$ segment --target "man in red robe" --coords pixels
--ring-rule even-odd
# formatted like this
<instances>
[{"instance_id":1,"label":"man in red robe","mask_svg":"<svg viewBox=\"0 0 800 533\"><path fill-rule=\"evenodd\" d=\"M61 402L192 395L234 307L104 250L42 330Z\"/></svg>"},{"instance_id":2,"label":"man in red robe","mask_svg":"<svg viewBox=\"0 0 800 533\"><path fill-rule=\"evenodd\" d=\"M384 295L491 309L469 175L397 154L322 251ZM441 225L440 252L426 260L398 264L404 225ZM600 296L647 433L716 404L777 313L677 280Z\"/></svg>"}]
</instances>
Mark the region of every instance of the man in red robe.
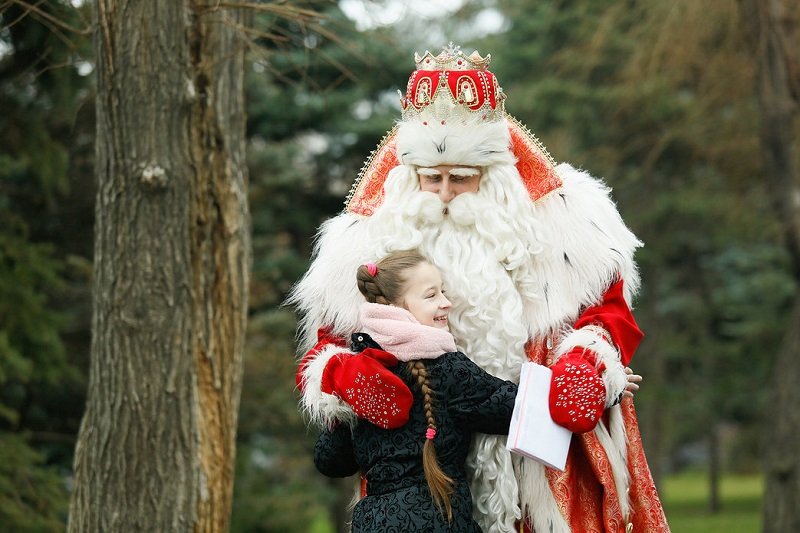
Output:
<instances>
[{"instance_id":1,"label":"man in red robe","mask_svg":"<svg viewBox=\"0 0 800 533\"><path fill-rule=\"evenodd\" d=\"M553 420L575 432L564 472L507 451L505 437L479 435L474 442L468 462L476 519L486 532L660 532L669 530L643 451L632 400L625 392L629 385L628 364L642 336L629 309L640 282L632 254L641 243L624 224L603 182L566 164L556 165L536 138L505 111L505 95L488 67L490 56L466 55L452 45L436 55L415 56L416 66L401 100L402 120L388 133L363 169L348 198L344 212L322 224L311 268L294 289L290 301L300 309L304 357L297 375L304 408L313 420L326 424L359 416L389 428L404 424L410 402L408 390L381 366L386 363L348 352L344 339L357 329L361 296L354 281L357 267L395 250L418 249L441 270L452 307L448 322L460 349L492 375L518 382L522 363L530 359L553 369L550 403ZM385 405L378 412L363 406Z\"/></svg>"}]
</instances>

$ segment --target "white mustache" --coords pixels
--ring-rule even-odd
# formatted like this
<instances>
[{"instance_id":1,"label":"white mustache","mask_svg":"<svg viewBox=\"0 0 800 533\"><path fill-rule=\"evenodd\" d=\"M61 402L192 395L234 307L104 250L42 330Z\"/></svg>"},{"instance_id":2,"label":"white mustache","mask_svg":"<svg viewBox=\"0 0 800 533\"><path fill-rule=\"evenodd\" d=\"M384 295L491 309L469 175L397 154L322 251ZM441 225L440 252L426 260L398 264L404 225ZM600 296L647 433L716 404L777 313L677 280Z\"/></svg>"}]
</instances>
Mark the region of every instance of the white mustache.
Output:
<instances>
[{"instance_id":1,"label":"white mustache","mask_svg":"<svg viewBox=\"0 0 800 533\"><path fill-rule=\"evenodd\" d=\"M436 194L422 190L418 194L417 201L410 202L405 214L422 221L427 224L440 224L446 216L454 225L466 227L474 225L481 208L491 208L490 203L473 193L464 193L457 196L448 203L442 202Z\"/></svg>"},{"instance_id":2,"label":"white mustache","mask_svg":"<svg viewBox=\"0 0 800 533\"><path fill-rule=\"evenodd\" d=\"M489 202L475 194L465 193L454 198L450 203L448 207L449 215L452 220L456 225L463 226L471 226L475 224L481 208L490 208Z\"/></svg>"},{"instance_id":3,"label":"white mustache","mask_svg":"<svg viewBox=\"0 0 800 533\"><path fill-rule=\"evenodd\" d=\"M405 217L422 221L429 224L438 224L444 219L446 205L432 192L422 191L415 194L414 201L407 202L406 208L404 212Z\"/></svg>"}]
</instances>

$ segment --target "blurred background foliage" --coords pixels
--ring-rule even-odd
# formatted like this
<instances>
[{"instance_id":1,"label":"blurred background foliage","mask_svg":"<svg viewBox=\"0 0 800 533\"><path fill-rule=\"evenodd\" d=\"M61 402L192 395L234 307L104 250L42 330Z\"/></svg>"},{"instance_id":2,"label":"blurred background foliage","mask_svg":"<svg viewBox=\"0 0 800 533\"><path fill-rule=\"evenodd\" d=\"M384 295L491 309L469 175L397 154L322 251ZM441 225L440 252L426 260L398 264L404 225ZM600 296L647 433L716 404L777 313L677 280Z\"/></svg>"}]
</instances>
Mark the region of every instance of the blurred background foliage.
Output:
<instances>
[{"instance_id":1,"label":"blurred background foliage","mask_svg":"<svg viewBox=\"0 0 800 533\"><path fill-rule=\"evenodd\" d=\"M294 313L280 305L293 282L306 270L317 225L341 210L345 196L362 163L399 114L398 95L413 67L413 51L438 50L450 40L493 56L492 67L508 95L507 110L537 134L556 159L584 168L607 181L627 223L647 245L638 254L643 283L636 313L647 336L633 364L646 381L636 400L648 457L658 480L693 467L709 472L709 478L758 472L762 429L768 418L768 381L796 288L761 169L753 61L746 45L736 1L578 0L491 0L443 3L437 10L427 3L344 0L292 2L296 17L256 10L256 31L249 33L248 112L248 153L254 253L249 334L240 414L237 474L232 531L243 532L324 530L348 497L346 485L323 480L314 470L310 455L316 435L296 412ZM0 522L14 531L59 531L65 522L73 448L83 407L89 353L93 203L93 86L90 6L78 1L46 0L36 3L0 1L0 479Z\"/></svg>"}]
</instances>

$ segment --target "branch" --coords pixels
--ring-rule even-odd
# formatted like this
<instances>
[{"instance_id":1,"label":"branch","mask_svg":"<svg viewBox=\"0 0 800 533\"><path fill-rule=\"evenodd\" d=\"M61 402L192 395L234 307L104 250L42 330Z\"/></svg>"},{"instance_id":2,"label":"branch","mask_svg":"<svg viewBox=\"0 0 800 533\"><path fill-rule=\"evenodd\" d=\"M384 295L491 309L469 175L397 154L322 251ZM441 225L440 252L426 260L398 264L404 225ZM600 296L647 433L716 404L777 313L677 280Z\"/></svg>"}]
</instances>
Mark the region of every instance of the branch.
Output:
<instances>
[{"instance_id":1,"label":"branch","mask_svg":"<svg viewBox=\"0 0 800 533\"><path fill-rule=\"evenodd\" d=\"M78 35L89 35L91 29L90 25L81 30L62 21L56 17L38 7L45 0L39 0L36 4L32 4L24 0L9 0L8 4L16 4L23 8L26 12L13 22L15 23L31 13L35 15L44 22L47 21L49 26L55 26Z\"/></svg>"},{"instance_id":2,"label":"branch","mask_svg":"<svg viewBox=\"0 0 800 533\"><path fill-rule=\"evenodd\" d=\"M322 14L314 10L276 3L266 4L250 2L219 2L211 6L206 7L203 11L215 11L221 8L228 9L247 9L255 11L270 13L286 18L290 18L296 20L309 20L323 18Z\"/></svg>"}]
</instances>

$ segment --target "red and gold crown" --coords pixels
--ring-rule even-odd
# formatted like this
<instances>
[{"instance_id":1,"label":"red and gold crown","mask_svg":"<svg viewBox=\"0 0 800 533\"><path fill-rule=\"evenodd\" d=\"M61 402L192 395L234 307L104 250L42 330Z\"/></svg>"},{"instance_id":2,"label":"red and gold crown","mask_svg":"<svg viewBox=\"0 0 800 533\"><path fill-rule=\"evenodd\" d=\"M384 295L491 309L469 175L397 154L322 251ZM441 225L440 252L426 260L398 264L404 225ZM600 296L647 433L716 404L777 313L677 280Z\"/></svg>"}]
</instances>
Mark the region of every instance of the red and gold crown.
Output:
<instances>
[{"instance_id":1,"label":"red and gold crown","mask_svg":"<svg viewBox=\"0 0 800 533\"><path fill-rule=\"evenodd\" d=\"M496 121L504 116L504 103L505 96L494 75L487 68L491 59L491 54L483 57L476 51L468 56L452 43L436 56L427 50L424 55L415 54L416 69L409 79L405 96L401 96L402 118L406 120L420 119L473 121L477 115L484 121Z\"/></svg>"}]
</instances>

